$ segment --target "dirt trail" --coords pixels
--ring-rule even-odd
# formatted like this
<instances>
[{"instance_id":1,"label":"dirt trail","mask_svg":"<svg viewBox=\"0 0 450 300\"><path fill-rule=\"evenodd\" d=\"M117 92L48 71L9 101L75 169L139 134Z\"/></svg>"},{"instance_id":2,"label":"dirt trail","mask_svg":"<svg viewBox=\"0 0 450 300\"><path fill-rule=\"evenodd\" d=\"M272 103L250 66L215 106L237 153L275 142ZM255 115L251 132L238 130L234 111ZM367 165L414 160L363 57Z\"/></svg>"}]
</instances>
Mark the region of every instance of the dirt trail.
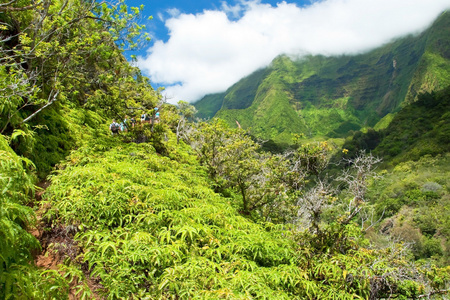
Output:
<instances>
[{"instance_id":1,"label":"dirt trail","mask_svg":"<svg viewBox=\"0 0 450 300\"><path fill-rule=\"evenodd\" d=\"M42 209L40 209L36 212L37 220L37 226L30 233L39 240L42 248L42 251L35 256L35 263L38 267L47 269L58 270L57 265L63 262L55 256L55 254L51 252L53 251L47 252L47 247L48 243L43 238L43 226L41 218L42 216ZM40 201L42 200L42 196L47 188L51 183L48 181L40 181L36 186L38 187L35 192L35 205L39 205Z\"/></svg>"},{"instance_id":2,"label":"dirt trail","mask_svg":"<svg viewBox=\"0 0 450 300\"><path fill-rule=\"evenodd\" d=\"M36 211L37 223L36 228L29 232L38 239L42 248L40 252L35 254L34 262L37 267L49 270L54 270L62 273L59 269L58 265L63 264L65 259L68 257L73 260L75 260L80 250L76 242L73 238L76 232L76 228L73 226L67 226L51 227L42 220L42 216L46 209L42 206ZM95 299L103 299L96 292L96 290L103 289L102 285L96 280L90 278L87 268L84 272L86 279L86 283L92 292ZM37 184L38 188L35 193L35 200L34 205L39 206L46 189L50 185L50 181L42 181ZM75 282L69 284L71 289L69 295L69 300L76 300L81 299L81 295L76 295L76 289L77 283Z\"/></svg>"}]
</instances>

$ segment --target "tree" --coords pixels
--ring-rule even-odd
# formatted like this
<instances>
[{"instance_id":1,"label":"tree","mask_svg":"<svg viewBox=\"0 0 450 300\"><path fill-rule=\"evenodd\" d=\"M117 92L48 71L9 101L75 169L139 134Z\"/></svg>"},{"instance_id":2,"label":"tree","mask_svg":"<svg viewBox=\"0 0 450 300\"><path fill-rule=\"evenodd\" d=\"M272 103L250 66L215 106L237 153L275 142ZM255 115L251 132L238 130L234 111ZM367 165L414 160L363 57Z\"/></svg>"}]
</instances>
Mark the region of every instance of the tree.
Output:
<instances>
[{"instance_id":1,"label":"tree","mask_svg":"<svg viewBox=\"0 0 450 300\"><path fill-rule=\"evenodd\" d=\"M26 1L12 1L2 4L0 8L3 12L0 25L3 33L1 37L0 62L2 66L0 70L0 89L6 91L0 99L0 111L1 117L0 132L9 134L15 129L28 122L37 114L57 100L91 108L107 110L115 115L126 107L122 88L129 88L130 83L135 83L135 68L131 67L122 56L122 51L126 48L135 49L142 41L147 40L148 36L139 34L143 27L137 23L142 7L128 9L122 0L109 4L92 1L57 0L59 1L39 1L35 3Z\"/></svg>"},{"instance_id":2,"label":"tree","mask_svg":"<svg viewBox=\"0 0 450 300\"><path fill-rule=\"evenodd\" d=\"M190 130L191 130L191 126L189 126L189 123L192 122L194 117L197 112L196 108L192 105L191 106L188 102L182 101L180 100L177 104L178 108L179 118L178 123L176 128L177 144L181 138L188 139L188 135Z\"/></svg>"},{"instance_id":3,"label":"tree","mask_svg":"<svg viewBox=\"0 0 450 300\"><path fill-rule=\"evenodd\" d=\"M370 179L376 176L375 169L376 165L381 162L380 158L374 156L370 153L366 155L365 151L361 151L354 159L344 159L349 168L345 169L342 174L337 180L342 182L346 185L348 193L352 196L347 205L347 207L345 215L341 216L340 220L341 224L348 224L360 211L367 200L366 196L369 180Z\"/></svg>"},{"instance_id":4,"label":"tree","mask_svg":"<svg viewBox=\"0 0 450 300\"><path fill-rule=\"evenodd\" d=\"M284 155L272 155L261 150L261 146L242 128L230 129L223 120L215 119L210 123L198 123L190 135L190 144L197 153L199 160L207 169L210 178L214 180L216 190L221 191L229 187L240 195L241 203L241 213L245 215L254 215L254 217L261 218L275 222L281 222L286 221L286 217L291 215L292 201L297 190L292 188L294 186L298 187L300 181L304 178L300 171L291 166L291 161Z\"/></svg>"},{"instance_id":5,"label":"tree","mask_svg":"<svg viewBox=\"0 0 450 300\"><path fill-rule=\"evenodd\" d=\"M219 190L230 187L236 190L242 198L242 213L246 215L250 215L252 211L258 210L268 202L268 193L270 189L268 186L270 170L267 168L268 156L262 153L258 152L260 145L254 142L250 136L242 129L232 129L227 126L225 122L219 119L215 119L210 123L199 123L197 129L191 134L190 139L192 148L197 152L200 162L207 167L208 172Z\"/></svg>"},{"instance_id":6,"label":"tree","mask_svg":"<svg viewBox=\"0 0 450 300\"><path fill-rule=\"evenodd\" d=\"M336 192L329 183L323 180L319 180L312 188L304 192L297 200L298 214L296 220L296 224L302 228L306 228L313 234L319 234L321 231L321 227L322 215L325 210L331 207L331 205L335 202L336 198L335 199Z\"/></svg>"}]
</instances>

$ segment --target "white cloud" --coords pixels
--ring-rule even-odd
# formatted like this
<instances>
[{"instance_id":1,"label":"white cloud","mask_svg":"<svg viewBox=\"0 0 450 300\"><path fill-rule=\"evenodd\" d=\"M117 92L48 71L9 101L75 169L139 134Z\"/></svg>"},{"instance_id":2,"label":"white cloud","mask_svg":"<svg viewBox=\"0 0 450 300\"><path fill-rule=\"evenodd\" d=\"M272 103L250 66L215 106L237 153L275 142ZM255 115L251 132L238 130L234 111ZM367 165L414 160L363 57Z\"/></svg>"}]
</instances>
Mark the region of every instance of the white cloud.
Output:
<instances>
[{"instance_id":1,"label":"white cloud","mask_svg":"<svg viewBox=\"0 0 450 300\"><path fill-rule=\"evenodd\" d=\"M179 15L180 17L181 11L177 8L170 8L161 13L161 11L157 13L157 17L159 21L164 22L166 21L166 16L167 14L169 18L177 18Z\"/></svg>"},{"instance_id":2,"label":"white cloud","mask_svg":"<svg viewBox=\"0 0 450 300\"><path fill-rule=\"evenodd\" d=\"M179 9L175 8L171 8L167 10L167 13L173 18L177 18L181 13L181 11Z\"/></svg>"},{"instance_id":3,"label":"white cloud","mask_svg":"<svg viewBox=\"0 0 450 300\"><path fill-rule=\"evenodd\" d=\"M222 11L226 13L227 15L232 17L233 18L239 18L243 9L243 8L239 3L234 6L230 6L226 1L222 1L221 7Z\"/></svg>"},{"instance_id":4,"label":"white cloud","mask_svg":"<svg viewBox=\"0 0 450 300\"><path fill-rule=\"evenodd\" d=\"M419 32L427 27L444 10L450 8L450 0L326 0L315 2L306 8L284 2L278 3L276 7L256 1L244 1L232 8L224 3L221 10L208 10L195 15L173 12L173 17L165 22L170 34L168 42L156 41L148 51L147 57L139 59L139 65L144 72L150 76L152 82L166 86L166 92L173 102L180 100L196 101L206 94L223 91L243 77L262 67L266 66L278 55L283 53L295 55L302 53L333 55L357 53L371 49L402 35ZM229 19L226 14L234 16L241 14L239 19Z\"/></svg>"},{"instance_id":5,"label":"white cloud","mask_svg":"<svg viewBox=\"0 0 450 300\"><path fill-rule=\"evenodd\" d=\"M159 12L157 14L158 19L162 22L164 22L164 17L163 13Z\"/></svg>"}]
</instances>

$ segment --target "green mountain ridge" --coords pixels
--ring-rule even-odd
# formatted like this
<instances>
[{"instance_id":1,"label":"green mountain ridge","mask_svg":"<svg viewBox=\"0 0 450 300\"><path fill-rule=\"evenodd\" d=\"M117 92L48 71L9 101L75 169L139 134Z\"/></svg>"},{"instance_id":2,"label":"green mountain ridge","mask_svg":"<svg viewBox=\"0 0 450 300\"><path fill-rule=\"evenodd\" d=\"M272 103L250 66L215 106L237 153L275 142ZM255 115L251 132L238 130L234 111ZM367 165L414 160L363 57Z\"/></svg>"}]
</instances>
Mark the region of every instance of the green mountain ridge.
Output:
<instances>
[{"instance_id":1,"label":"green mountain ridge","mask_svg":"<svg viewBox=\"0 0 450 300\"><path fill-rule=\"evenodd\" d=\"M354 156L361 150L367 150L372 151L376 155L382 157L392 165L411 160L415 161L419 160L422 156L429 155L433 156L442 155L450 151L450 126L448 121L450 114L450 86L445 89L431 93L421 94L416 101L407 105L402 109L391 119L389 124L386 128L377 130L370 129L365 133L358 131L344 143L343 147L349 151L349 156Z\"/></svg>"},{"instance_id":2,"label":"green mountain ridge","mask_svg":"<svg viewBox=\"0 0 450 300\"><path fill-rule=\"evenodd\" d=\"M444 12L431 27L419 35L404 37L367 53L352 56L346 55L334 57L310 56L295 60L285 55L277 57L268 68L259 70L235 84L224 93L208 95L194 104L203 118L220 117L232 125L237 121L245 128L251 128L251 133L265 139L272 139L277 142L289 142L293 133L303 133L308 138L318 137L329 138L346 136L349 131L374 126L386 115L398 111L404 103L414 102L420 93L429 92L444 88L450 84L449 40L450 32L450 13Z\"/></svg>"}]
</instances>

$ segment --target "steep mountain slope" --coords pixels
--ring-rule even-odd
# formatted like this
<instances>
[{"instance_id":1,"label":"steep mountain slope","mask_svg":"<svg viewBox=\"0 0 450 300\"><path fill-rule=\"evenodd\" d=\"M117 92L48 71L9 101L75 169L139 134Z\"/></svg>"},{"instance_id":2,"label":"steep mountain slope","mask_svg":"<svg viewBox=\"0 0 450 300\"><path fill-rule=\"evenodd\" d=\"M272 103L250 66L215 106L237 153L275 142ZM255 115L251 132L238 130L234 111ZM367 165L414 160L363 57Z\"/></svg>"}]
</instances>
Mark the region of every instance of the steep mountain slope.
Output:
<instances>
[{"instance_id":1,"label":"steep mountain slope","mask_svg":"<svg viewBox=\"0 0 450 300\"><path fill-rule=\"evenodd\" d=\"M342 145L349 151L339 152L336 156L336 162L344 157L349 158L354 157L362 150L384 158L380 169L386 169L381 172L382 176L374 181L368 196L375 212L380 222L370 234L370 239L376 243L382 235L394 236L403 242L411 245L411 249L415 258L420 259L432 257L444 265L449 265L450 261L450 153L450 86L437 92L419 94L418 100L403 107L393 118L385 129L377 130L370 129L365 133L358 131Z\"/></svg>"},{"instance_id":2,"label":"steep mountain slope","mask_svg":"<svg viewBox=\"0 0 450 300\"><path fill-rule=\"evenodd\" d=\"M448 121L450 117L450 85L445 89L431 93L420 94L417 101L407 105L394 116L387 128L376 131L371 129L364 133L357 131L352 138L346 141L343 147L349 151L347 156L354 156L361 150L373 151L374 154L384 158L384 161L394 166L400 162L412 160L417 161L423 156L428 155L437 156L435 155L444 154L450 151L450 124Z\"/></svg>"},{"instance_id":3,"label":"steep mountain slope","mask_svg":"<svg viewBox=\"0 0 450 300\"><path fill-rule=\"evenodd\" d=\"M429 29L417 36L408 36L367 53L358 55L333 57L313 56L295 59L284 56L277 57L268 68L260 70L238 82L224 93L206 96L195 104L202 117L218 116L233 124L237 121L246 128L252 127L252 134L279 142L288 142L292 133L303 133L308 137L342 137L347 135L349 131L375 125L385 115L399 110L403 101L413 102L419 93L443 88L450 84L450 65L449 61L450 13L443 13Z\"/></svg>"},{"instance_id":4,"label":"steep mountain slope","mask_svg":"<svg viewBox=\"0 0 450 300\"><path fill-rule=\"evenodd\" d=\"M222 108L229 109L243 109L249 107L252 103L254 99L254 96L263 80L268 73L268 69L263 69L255 72L252 75L242 79L232 87L224 93L220 93L207 96L196 103L196 106L201 108L198 113L199 118L208 118L214 116L216 112Z\"/></svg>"}]
</instances>

